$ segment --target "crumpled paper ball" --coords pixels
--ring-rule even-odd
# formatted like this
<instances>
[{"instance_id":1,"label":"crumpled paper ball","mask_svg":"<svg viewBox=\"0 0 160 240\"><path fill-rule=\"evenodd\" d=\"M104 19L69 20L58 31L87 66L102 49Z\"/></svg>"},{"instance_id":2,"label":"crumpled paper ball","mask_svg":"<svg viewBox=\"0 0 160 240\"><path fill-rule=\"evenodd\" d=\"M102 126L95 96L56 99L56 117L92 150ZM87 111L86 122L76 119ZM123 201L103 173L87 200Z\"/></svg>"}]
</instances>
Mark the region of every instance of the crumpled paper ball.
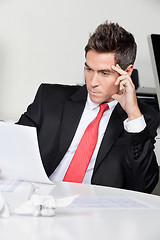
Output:
<instances>
[{"instance_id":1,"label":"crumpled paper ball","mask_svg":"<svg viewBox=\"0 0 160 240\"><path fill-rule=\"evenodd\" d=\"M10 215L8 204L5 202L1 194L0 195L0 217L9 217Z\"/></svg>"},{"instance_id":2,"label":"crumpled paper ball","mask_svg":"<svg viewBox=\"0 0 160 240\"><path fill-rule=\"evenodd\" d=\"M36 217L39 216L54 216L55 214L55 208L58 207L66 207L72 203L72 202L78 195L73 196L59 199L54 199L52 196L48 195L43 195L33 194L29 200L25 202L19 207L15 209L15 213L18 214L32 215Z\"/></svg>"}]
</instances>

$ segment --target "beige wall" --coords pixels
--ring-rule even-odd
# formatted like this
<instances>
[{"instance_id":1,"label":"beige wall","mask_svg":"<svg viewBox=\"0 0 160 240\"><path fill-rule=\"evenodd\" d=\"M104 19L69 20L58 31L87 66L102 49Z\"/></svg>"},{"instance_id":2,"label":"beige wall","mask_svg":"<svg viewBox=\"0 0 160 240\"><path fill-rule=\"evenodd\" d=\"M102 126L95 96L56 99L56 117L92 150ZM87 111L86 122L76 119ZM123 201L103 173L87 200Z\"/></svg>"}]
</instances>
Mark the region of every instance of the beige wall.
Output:
<instances>
[{"instance_id":1,"label":"beige wall","mask_svg":"<svg viewBox=\"0 0 160 240\"><path fill-rule=\"evenodd\" d=\"M18 119L21 113L25 111L28 104L32 102L36 91L40 83L44 82L69 84L80 83L84 81L83 77L84 47L88 39L89 33L93 31L97 25L106 20L115 21L134 34L138 44L138 54L135 66L139 71L141 86L151 87L155 86L148 45L147 36L152 33L160 33L160 0L136 0L132 1L128 0L115 1L101 0L96 1L90 0L0 0L0 119Z\"/></svg>"}]
</instances>

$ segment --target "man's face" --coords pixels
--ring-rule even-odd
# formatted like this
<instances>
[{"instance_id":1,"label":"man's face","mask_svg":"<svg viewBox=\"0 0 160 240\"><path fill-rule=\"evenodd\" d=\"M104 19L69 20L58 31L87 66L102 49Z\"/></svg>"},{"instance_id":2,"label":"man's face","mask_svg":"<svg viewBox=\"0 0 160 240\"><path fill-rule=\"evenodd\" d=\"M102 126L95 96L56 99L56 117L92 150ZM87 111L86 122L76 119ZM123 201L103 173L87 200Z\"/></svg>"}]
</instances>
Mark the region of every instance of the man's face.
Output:
<instances>
[{"instance_id":1,"label":"man's face","mask_svg":"<svg viewBox=\"0 0 160 240\"><path fill-rule=\"evenodd\" d=\"M85 76L87 88L91 100L96 103L109 102L113 100L111 97L112 95L117 93L119 89L119 86L115 85L115 81L116 81L119 75L117 72L112 69L112 65L115 65L115 58L114 53L99 53L95 51L91 50L87 52L85 66Z\"/></svg>"}]
</instances>

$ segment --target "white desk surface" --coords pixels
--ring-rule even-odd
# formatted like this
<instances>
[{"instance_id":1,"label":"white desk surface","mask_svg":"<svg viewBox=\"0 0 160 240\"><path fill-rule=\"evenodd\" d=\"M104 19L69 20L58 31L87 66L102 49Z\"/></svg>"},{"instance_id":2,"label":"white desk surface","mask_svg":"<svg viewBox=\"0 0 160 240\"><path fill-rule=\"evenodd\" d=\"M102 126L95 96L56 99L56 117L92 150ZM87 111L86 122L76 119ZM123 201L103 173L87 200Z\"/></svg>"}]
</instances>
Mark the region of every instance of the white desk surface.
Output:
<instances>
[{"instance_id":1,"label":"white desk surface","mask_svg":"<svg viewBox=\"0 0 160 240\"><path fill-rule=\"evenodd\" d=\"M8 219L0 218L0 239L5 240L51 240L92 240L96 239L103 240L101 239L110 240L160 240L160 197L158 196L113 188L103 187L90 185L70 183L62 182L64 183L56 183L53 192L53 196L57 196L59 195L64 197L79 194L82 196L131 196L158 207L154 209L72 209L66 208L60 209L56 209L56 215L52 217L43 217L19 216L12 214ZM10 193L10 199L16 202L14 193ZM17 193L21 198L24 194L23 191Z\"/></svg>"}]
</instances>

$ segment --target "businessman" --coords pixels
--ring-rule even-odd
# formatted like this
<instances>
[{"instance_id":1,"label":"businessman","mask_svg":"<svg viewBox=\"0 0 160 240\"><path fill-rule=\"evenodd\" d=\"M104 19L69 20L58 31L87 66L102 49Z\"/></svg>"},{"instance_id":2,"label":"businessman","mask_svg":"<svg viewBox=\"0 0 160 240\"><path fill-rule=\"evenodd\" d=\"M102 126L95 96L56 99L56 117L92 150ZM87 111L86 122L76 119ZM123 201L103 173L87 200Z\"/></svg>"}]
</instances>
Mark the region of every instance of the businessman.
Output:
<instances>
[{"instance_id":1,"label":"businessman","mask_svg":"<svg viewBox=\"0 0 160 240\"><path fill-rule=\"evenodd\" d=\"M34 101L27 110L21 117L17 124L32 126L36 127L41 156L45 170L51 180L61 181L76 182L115 187L151 193L158 181L158 167L154 150L154 146L157 128L160 122L160 114L148 106L137 100L134 86L131 77L136 56L137 47L133 35L117 24L106 22L100 25L90 37L85 49L85 56L86 58L84 66L85 76L85 84L81 86L74 85L74 86L54 84L42 84L39 88Z\"/></svg>"}]
</instances>

